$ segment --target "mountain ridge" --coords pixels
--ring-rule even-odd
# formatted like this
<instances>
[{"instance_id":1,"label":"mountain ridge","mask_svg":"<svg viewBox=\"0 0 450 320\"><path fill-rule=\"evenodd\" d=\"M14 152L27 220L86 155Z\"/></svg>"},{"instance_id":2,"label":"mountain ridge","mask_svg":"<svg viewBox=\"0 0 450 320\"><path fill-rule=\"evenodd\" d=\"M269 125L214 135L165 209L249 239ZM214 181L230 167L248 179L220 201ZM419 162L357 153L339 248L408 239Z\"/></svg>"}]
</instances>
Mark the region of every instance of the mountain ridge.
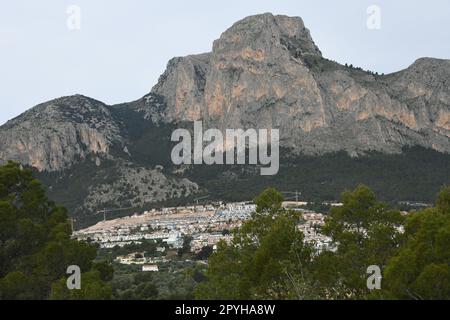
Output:
<instances>
[{"instance_id":1,"label":"mountain ridge","mask_svg":"<svg viewBox=\"0 0 450 320\"><path fill-rule=\"evenodd\" d=\"M297 157L331 155L342 151L355 158L378 152L382 154L401 154L405 148L418 146L448 155L450 151L450 59L419 58L407 68L387 75L381 75L325 59L311 37L301 18L275 15L267 13L245 18L235 23L215 40L211 52L172 58L166 69L150 92L135 101L111 105L82 95L65 96L42 103L0 126L0 162L15 160L53 178L46 183L50 186L58 186L57 179L64 180L68 184L74 168L86 167L86 183L80 183L79 189L83 189L84 202L78 205L77 212L94 212L99 208L126 205L141 206L145 204L192 196L208 189L207 185L198 184L195 176L186 176L183 172L189 172L189 168L173 168L170 162L170 131L178 127L187 127L195 120L203 120L205 128L275 128L280 130L280 146ZM125 184L131 191L127 199L117 200ZM110 191L103 181L111 181ZM230 175L219 173L215 179ZM138 179L140 171L145 180Z\"/></svg>"},{"instance_id":2,"label":"mountain ridge","mask_svg":"<svg viewBox=\"0 0 450 320\"><path fill-rule=\"evenodd\" d=\"M286 147L294 148L296 153L319 154L344 150L351 154L361 154L368 151L378 151L388 153L399 153L404 146L419 145L448 153L450 149L449 139L450 135L450 86L447 86L450 73L449 60L420 58L405 70L384 76L342 65L324 58L310 36L301 19L265 14L246 18L236 23L216 40L210 53L175 58L169 62L165 71L151 92L163 97L166 102L165 117L171 121L191 121L203 119L209 127L226 128L247 128L257 125L263 128L279 128ZM356 132L341 129L356 128ZM280 26L289 25L288 31ZM401 96L402 91L406 92L406 97ZM446 82L442 86L439 81Z\"/></svg>"}]
</instances>

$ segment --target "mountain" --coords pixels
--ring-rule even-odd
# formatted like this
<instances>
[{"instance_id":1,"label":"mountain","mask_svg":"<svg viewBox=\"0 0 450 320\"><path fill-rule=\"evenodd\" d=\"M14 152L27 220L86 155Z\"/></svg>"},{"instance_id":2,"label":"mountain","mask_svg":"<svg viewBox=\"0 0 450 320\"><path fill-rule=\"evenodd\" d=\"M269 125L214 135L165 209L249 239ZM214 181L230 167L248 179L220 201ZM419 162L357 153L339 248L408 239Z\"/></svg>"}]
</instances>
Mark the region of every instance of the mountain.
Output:
<instances>
[{"instance_id":1,"label":"mountain","mask_svg":"<svg viewBox=\"0 0 450 320\"><path fill-rule=\"evenodd\" d=\"M351 154L359 154L368 151L379 151L387 153L399 153L404 146L418 145L450 153L450 61L426 58L419 59L407 69L387 76L381 76L361 70L344 66L324 58L312 39L301 18L264 14L246 18L232 26L215 41L211 53L172 59L152 92L163 97L166 102L165 118L171 121L190 121L202 119L211 127L222 128L279 128L284 146L292 148L298 153L315 154L344 150Z\"/></svg>"},{"instance_id":2,"label":"mountain","mask_svg":"<svg viewBox=\"0 0 450 320\"><path fill-rule=\"evenodd\" d=\"M305 195L311 198L335 198L343 188L359 182L365 182L383 190L392 199L428 200L441 185L450 181L450 60L420 58L406 69L389 75L381 75L326 59L315 44L301 18L274 15L267 13L248 17L234 24L215 41L211 52L172 59L151 92L136 101L110 106L90 98L79 95L60 98L38 105L0 127L0 161L12 159L32 168L47 186L51 196L68 207L74 216L89 218L93 213L109 208L142 208L167 202L178 203L192 201L200 195L208 194L213 198L249 198L265 185L276 185L282 188L303 188ZM283 151L280 175L262 179L251 166L218 167L194 166L174 167L170 160L170 133L177 127L189 127L194 120L203 120L205 128L280 128L280 145Z\"/></svg>"},{"instance_id":3,"label":"mountain","mask_svg":"<svg viewBox=\"0 0 450 320\"><path fill-rule=\"evenodd\" d=\"M171 130L162 126L154 126L151 120L147 120L142 110L150 102L157 107L157 101L147 96L138 101L121 106L108 106L96 100L80 95L59 98L39 105L0 127L0 160L14 160L34 169L37 175L48 187L50 195L70 209L73 216L91 215L108 208L139 208L146 204L170 200L174 198L186 197L199 191L198 185L183 177L176 177L165 172L164 166L168 162L157 155L157 150L161 151L166 143L166 153L170 154L169 144Z\"/></svg>"},{"instance_id":4,"label":"mountain","mask_svg":"<svg viewBox=\"0 0 450 320\"><path fill-rule=\"evenodd\" d=\"M80 95L70 97L59 98L39 105L10 121L0 128L0 139L1 145L0 158L7 159L14 159L42 171L62 170L69 167L79 160L84 160L88 154L107 154L113 141L121 142L119 129L112 119L111 113L107 106L100 102Z\"/></svg>"}]
</instances>

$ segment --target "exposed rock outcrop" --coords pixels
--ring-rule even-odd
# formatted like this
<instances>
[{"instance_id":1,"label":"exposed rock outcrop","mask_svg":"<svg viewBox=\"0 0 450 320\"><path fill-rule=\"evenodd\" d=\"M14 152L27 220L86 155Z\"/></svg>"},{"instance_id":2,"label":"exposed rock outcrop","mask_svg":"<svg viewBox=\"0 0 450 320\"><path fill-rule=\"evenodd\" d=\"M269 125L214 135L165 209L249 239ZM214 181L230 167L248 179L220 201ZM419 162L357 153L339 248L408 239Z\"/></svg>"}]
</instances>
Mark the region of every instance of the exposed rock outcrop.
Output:
<instances>
[{"instance_id":1,"label":"exposed rock outcrop","mask_svg":"<svg viewBox=\"0 0 450 320\"><path fill-rule=\"evenodd\" d=\"M53 171L66 169L78 161L85 159L87 155L92 154L107 156L111 145L115 142L120 143L122 139L118 128L112 118L109 108L101 102L79 95L57 99L38 105L16 118L8 122L0 128L0 159L16 159L25 165L29 165L41 171Z\"/></svg>"},{"instance_id":2,"label":"exposed rock outcrop","mask_svg":"<svg viewBox=\"0 0 450 320\"><path fill-rule=\"evenodd\" d=\"M280 146L299 154L315 155L344 150L353 157L372 151L387 153L400 153L404 147L417 145L450 154L450 60L420 58L407 69L388 75L380 75L357 68L342 65L324 58L312 39L301 18L274 15L267 13L246 18L236 23L216 40L210 53L175 58L169 61L166 70L149 94L135 101L113 106L79 95L60 98L38 105L0 127L0 161L17 160L42 172L50 172L52 179L48 184L64 189L54 181L62 180L68 186L78 175L86 174L70 189L73 194L83 190L77 200L59 192L60 199L67 199L70 207L76 202L78 212L94 211L107 205L120 206L129 204L138 206L143 204L191 195L199 190L198 186L173 170L158 171L154 167L171 154L163 148L160 140L154 138L159 134L165 139L167 131L181 122L203 119L205 127L224 128L280 128ZM152 150L140 151L149 147L149 139L153 139ZM155 129L164 126L164 135ZM75 172L74 166L79 166L83 172Z\"/></svg>"},{"instance_id":3,"label":"exposed rock outcrop","mask_svg":"<svg viewBox=\"0 0 450 320\"><path fill-rule=\"evenodd\" d=\"M166 121L190 121L202 119L211 127L226 128L280 128L283 147L292 147L297 153L320 154L344 149L351 154L375 150L389 153L400 152L403 146L419 145L432 148L442 152L450 152L449 126L450 116L450 61L424 58L417 61L406 70L385 76L381 76L358 69L341 65L323 58L300 18L263 14L246 18L236 23L214 42L212 53L172 59L158 83L151 92L164 98L167 105L164 113Z\"/></svg>"}]
</instances>

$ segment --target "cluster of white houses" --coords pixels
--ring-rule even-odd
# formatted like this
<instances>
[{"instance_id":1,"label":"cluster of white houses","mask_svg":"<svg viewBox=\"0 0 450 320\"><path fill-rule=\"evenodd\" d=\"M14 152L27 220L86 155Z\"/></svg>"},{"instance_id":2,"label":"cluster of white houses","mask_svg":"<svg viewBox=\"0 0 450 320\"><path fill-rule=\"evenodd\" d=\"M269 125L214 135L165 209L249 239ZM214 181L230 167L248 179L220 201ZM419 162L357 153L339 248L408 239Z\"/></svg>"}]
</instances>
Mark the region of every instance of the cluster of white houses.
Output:
<instances>
[{"instance_id":1,"label":"cluster of white houses","mask_svg":"<svg viewBox=\"0 0 450 320\"><path fill-rule=\"evenodd\" d=\"M229 230L240 226L243 221L247 220L255 209L255 204L241 202L239 203L217 204L217 205L164 208L158 211L154 210L138 215L100 222L94 226L74 232L74 237L80 240L89 240L97 243L103 248L121 247L130 243L139 243L143 240L162 240L172 247L177 248L181 247L183 243L183 236L188 235L193 237L195 243L213 245L222 239L228 239L228 235L222 235L222 230Z\"/></svg>"},{"instance_id":2,"label":"cluster of white houses","mask_svg":"<svg viewBox=\"0 0 450 320\"><path fill-rule=\"evenodd\" d=\"M231 241L231 236L228 231L240 226L244 221L248 220L255 209L255 204L247 202L225 204L219 203L214 205L165 208L158 210L147 211L142 214L111 220L103 221L86 229L74 232L74 237L80 240L88 240L99 244L101 248L112 248L117 246L121 247L133 243L141 243L145 240L160 240L166 243L169 247L178 248L183 246L184 235L192 238L190 245L192 252L197 252L206 246L215 247L218 242L222 240L227 242ZM305 241L311 243L319 249L330 249L330 239L318 232L318 227L324 224L324 215L299 208L302 212L302 221L298 226L305 236ZM119 257L119 263L129 264L134 263L146 265L146 271L155 271L154 263L146 258L138 261L134 256Z\"/></svg>"},{"instance_id":3,"label":"cluster of white houses","mask_svg":"<svg viewBox=\"0 0 450 320\"><path fill-rule=\"evenodd\" d=\"M318 251L327 250L334 250L332 243L331 238L320 233L319 231L320 227L324 225L325 221L325 215L311 211L304 211L302 214L302 223L298 225L299 230L303 232L305 241L313 245Z\"/></svg>"}]
</instances>

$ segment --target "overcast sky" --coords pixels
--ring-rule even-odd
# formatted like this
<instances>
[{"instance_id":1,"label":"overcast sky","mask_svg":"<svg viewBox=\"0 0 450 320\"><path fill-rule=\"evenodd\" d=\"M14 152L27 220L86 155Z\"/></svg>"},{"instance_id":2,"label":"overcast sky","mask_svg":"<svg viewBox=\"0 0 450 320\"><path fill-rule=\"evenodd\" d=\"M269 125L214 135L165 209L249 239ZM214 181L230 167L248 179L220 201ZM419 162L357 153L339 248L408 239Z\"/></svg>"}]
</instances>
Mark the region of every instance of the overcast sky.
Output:
<instances>
[{"instance_id":1,"label":"overcast sky","mask_svg":"<svg viewBox=\"0 0 450 320\"><path fill-rule=\"evenodd\" d=\"M111 104L134 100L149 92L165 68L167 62L171 57L210 51L213 40L235 22L249 15L267 12L292 16L301 16L324 56L342 63L350 63L370 70L386 73L394 72L406 67L420 57L450 58L450 0L419 1L404 0L343 0L339 1L263 0L169 0L161 1L139 0L3 0L0 4L0 124L37 104L57 97L79 93ZM371 15L366 12L370 5L377 5L381 10L380 29L369 29L366 22ZM77 12L66 13L72 4L80 9L80 30L74 18Z\"/></svg>"}]
</instances>

